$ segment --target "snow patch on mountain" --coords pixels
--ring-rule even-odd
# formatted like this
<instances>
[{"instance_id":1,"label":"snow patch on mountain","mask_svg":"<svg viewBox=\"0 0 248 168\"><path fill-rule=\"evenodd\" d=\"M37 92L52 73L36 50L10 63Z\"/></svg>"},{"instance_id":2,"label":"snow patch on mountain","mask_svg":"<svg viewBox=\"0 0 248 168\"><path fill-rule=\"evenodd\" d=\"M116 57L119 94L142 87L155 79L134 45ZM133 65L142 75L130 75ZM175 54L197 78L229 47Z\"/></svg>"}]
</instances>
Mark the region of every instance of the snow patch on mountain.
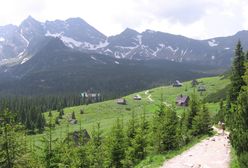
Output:
<instances>
[{"instance_id":1,"label":"snow patch on mountain","mask_svg":"<svg viewBox=\"0 0 248 168\"><path fill-rule=\"evenodd\" d=\"M115 61L115 64L121 64L117 61Z\"/></svg>"},{"instance_id":2,"label":"snow patch on mountain","mask_svg":"<svg viewBox=\"0 0 248 168\"><path fill-rule=\"evenodd\" d=\"M94 50L101 48L107 47L109 44L108 40L103 41L105 42L100 42L99 44L94 47Z\"/></svg>"},{"instance_id":3,"label":"snow patch on mountain","mask_svg":"<svg viewBox=\"0 0 248 168\"><path fill-rule=\"evenodd\" d=\"M5 40L5 38L1 37L0 38L0 42L4 42Z\"/></svg>"},{"instance_id":4,"label":"snow patch on mountain","mask_svg":"<svg viewBox=\"0 0 248 168\"><path fill-rule=\"evenodd\" d=\"M137 35L136 37L139 44L140 46L142 43L142 35Z\"/></svg>"},{"instance_id":5,"label":"snow patch on mountain","mask_svg":"<svg viewBox=\"0 0 248 168\"><path fill-rule=\"evenodd\" d=\"M163 48L164 46L165 48L165 44L159 44L159 46Z\"/></svg>"},{"instance_id":6,"label":"snow patch on mountain","mask_svg":"<svg viewBox=\"0 0 248 168\"><path fill-rule=\"evenodd\" d=\"M93 56L91 56L91 59L96 60L98 60Z\"/></svg>"},{"instance_id":7,"label":"snow patch on mountain","mask_svg":"<svg viewBox=\"0 0 248 168\"><path fill-rule=\"evenodd\" d=\"M22 29L20 35L22 38L26 43L27 48L29 44L29 41L23 36L22 31Z\"/></svg>"},{"instance_id":8,"label":"snow patch on mountain","mask_svg":"<svg viewBox=\"0 0 248 168\"><path fill-rule=\"evenodd\" d=\"M211 47L219 46L218 45L218 44L215 40L215 39L210 40L212 41L208 41L208 45Z\"/></svg>"},{"instance_id":9,"label":"snow patch on mountain","mask_svg":"<svg viewBox=\"0 0 248 168\"><path fill-rule=\"evenodd\" d=\"M79 47L84 43L75 40L72 38L65 36L63 36L63 33L65 32L56 33L52 34L52 33L49 32L51 31L47 31L45 35L46 36L56 37L55 38L57 37L61 39L68 47L73 48L74 48L73 46ZM83 44L86 46L89 44Z\"/></svg>"},{"instance_id":10,"label":"snow patch on mountain","mask_svg":"<svg viewBox=\"0 0 248 168\"><path fill-rule=\"evenodd\" d=\"M215 56L211 56L211 59L214 60L215 60Z\"/></svg>"},{"instance_id":11,"label":"snow patch on mountain","mask_svg":"<svg viewBox=\"0 0 248 168\"><path fill-rule=\"evenodd\" d=\"M22 64L23 64L29 60L31 58L24 58L21 63Z\"/></svg>"},{"instance_id":12,"label":"snow patch on mountain","mask_svg":"<svg viewBox=\"0 0 248 168\"><path fill-rule=\"evenodd\" d=\"M157 46L156 49L157 50L152 53L153 56L157 56L157 54L160 50Z\"/></svg>"},{"instance_id":13,"label":"snow patch on mountain","mask_svg":"<svg viewBox=\"0 0 248 168\"><path fill-rule=\"evenodd\" d=\"M231 48L227 47L226 46L225 50L229 50Z\"/></svg>"},{"instance_id":14,"label":"snow patch on mountain","mask_svg":"<svg viewBox=\"0 0 248 168\"><path fill-rule=\"evenodd\" d=\"M115 47L123 49L130 49L130 50L134 49L138 47L138 44L137 46L131 47L132 46L127 47L123 46L115 46Z\"/></svg>"},{"instance_id":15,"label":"snow patch on mountain","mask_svg":"<svg viewBox=\"0 0 248 168\"><path fill-rule=\"evenodd\" d=\"M26 50L25 48L24 51L23 51L18 54L18 58L21 58Z\"/></svg>"},{"instance_id":16,"label":"snow patch on mountain","mask_svg":"<svg viewBox=\"0 0 248 168\"><path fill-rule=\"evenodd\" d=\"M178 50L180 48L173 49L173 47L172 46L168 46L165 48L170 50L175 54Z\"/></svg>"},{"instance_id":17,"label":"snow patch on mountain","mask_svg":"<svg viewBox=\"0 0 248 168\"><path fill-rule=\"evenodd\" d=\"M70 37L64 36L64 32L56 33L53 34L48 31L47 31L45 35L46 36L57 37L61 39L68 47L73 48L74 48L74 46L78 48L82 48L90 50L95 50L106 47L110 44L109 43L106 39L104 42L99 42L99 44L95 45L92 44L88 42L81 42L74 39Z\"/></svg>"},{"instance_id":18,"label":"snow patch on mountain","mask_svg":"<svg viewBox=\"0 0 248 168\"><path fill-rule=\"evenodd\" d=\"M103 52L108 53L106 52L112 53L114 52L109 49L107 49Z\"/></svg>"},{"instance_id":19,"label":"snow patch on mountain","mask_svg":"<svg viewBox=\"0 0 248 168\"><path fill-rule=\"evenodd\" d=\"M91 60L92 58L95 62L96 63L106 64L107 63L103 61L94 57L95 56L91 56Z\"/></svg>"}]
</instances>

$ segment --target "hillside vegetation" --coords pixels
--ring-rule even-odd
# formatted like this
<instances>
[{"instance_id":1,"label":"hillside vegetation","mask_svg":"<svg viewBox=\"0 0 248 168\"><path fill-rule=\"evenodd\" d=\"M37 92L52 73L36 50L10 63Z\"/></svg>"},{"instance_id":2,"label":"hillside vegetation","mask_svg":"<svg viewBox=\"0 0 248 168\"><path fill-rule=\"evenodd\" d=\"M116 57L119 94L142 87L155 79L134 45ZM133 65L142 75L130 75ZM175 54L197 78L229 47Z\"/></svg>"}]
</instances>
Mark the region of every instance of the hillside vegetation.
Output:
<instances>
[{"instance_id":1,"label":"hillside vegetation","mask_svg":"<svg viewBox=\"0 0 248 168\"><path fill-rule=\"evenodd\" d=\"M215 77L201 78L197 81L206 87L206 91L201 93L197 92L197 87L192 87L191 81L184 82L182 87L178 87L166 86L155 88L148 91L144 91L132 94L124 97L127 101L127 105L118 105L115 100L111 100L103 102L66 108L64 110L65 114L59 125L56 125L52 135L59 138L65 137L68 130L70 131L79 130L81 126L81 128L85 128L90 131L95 126L97 122L101 122L101 127L105 133L108 131L116 120L116 118L121 118L125 122L130 119L133 111L137 115L141 115L145 111L148 117L152 117L153 113L157 108L161 99L168 105L175 107L179 116L186 108L184 107L180 107L175 105L175 98L181 94L190 96L194 92L199 95L199 97L203 99L207 96L220 90L226 87L229 83L229 79L224 79L220 76ZM218 109L218 103L208 103L207 106L209 108L210 114L215 115ZM79 121L76 125L69 124L68 120L71 116L72 112L75 112L76 119ZM36 143L40 143L40 140L43 135L39 134L32 136ZM56 111L51 111L52 115L52 121L54 122L56 117L60 114ZM133 96L138 95L142 96L142 100L133 100ZM48 121L48 111L45 116ZM83 114L80 114L80 110L83 110Z\"/></svg>"}]
</instances>

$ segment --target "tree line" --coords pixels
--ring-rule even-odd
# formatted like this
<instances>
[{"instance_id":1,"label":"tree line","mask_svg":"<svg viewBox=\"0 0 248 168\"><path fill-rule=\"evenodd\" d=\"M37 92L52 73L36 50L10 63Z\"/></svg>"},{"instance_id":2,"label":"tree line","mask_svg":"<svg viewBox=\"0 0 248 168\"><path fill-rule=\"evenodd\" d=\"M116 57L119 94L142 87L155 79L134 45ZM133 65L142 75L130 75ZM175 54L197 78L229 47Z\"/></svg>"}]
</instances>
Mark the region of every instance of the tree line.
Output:
<instances>
[{"instance_id":1,"label":"tree line","mask_svg":"<svg viewBox=\"0 0 248 168\"><path fill-rule=\"evenodd\" d=\"M226 123L230 132L230 139L232 147L235 149L238 158L239 166L242 168L248 168L248 52L244 52L240 40L237 44L235 51L235 54L231 70L230 77L231 82L227 96L225 102L221 101L220 104L220 109L216 116L216 121L220 121Z\"/></svg>"}]
</instances>

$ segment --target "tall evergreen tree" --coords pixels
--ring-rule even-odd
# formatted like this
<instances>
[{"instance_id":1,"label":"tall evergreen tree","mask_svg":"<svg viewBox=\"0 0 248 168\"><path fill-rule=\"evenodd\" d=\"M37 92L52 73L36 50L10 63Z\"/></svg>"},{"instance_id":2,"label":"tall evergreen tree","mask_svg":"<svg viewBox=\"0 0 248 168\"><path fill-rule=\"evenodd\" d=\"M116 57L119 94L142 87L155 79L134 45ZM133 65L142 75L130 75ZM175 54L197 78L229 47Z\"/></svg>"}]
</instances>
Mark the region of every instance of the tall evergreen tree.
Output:
<instances>
[{"instance_id":1,"label":"tall evergreen tree","mask_svg":"<svg viewBox=\"0 0 248 168\"><path fill-rule=\"evenodd\" d=\"M178 145L177 133L178 125L178 119L174 110L174 109L167 107L162 103L161 103L158 109L155 114L153 124L153 134L155 151L159 153L162 153L168 150L170 150L175 149Z\"/></svg>"},{"instance_id":2,"label":"tall evergreen tree","mask_svg":"<svg viewBox=\"0 0 248 168\"><path fill-rule=\"evenodd\" d=\"M1 167L6 168L21 167L25 167L30 168L33 166L32 157L30 156L25 144L22 139L24 135L22 130L23 126L16 124L14 118L16 117L12 114L6 108L2 114L1 112L0 119L0 132L1 136L0 137L0 163Z\"/></svg>"},{"instance_id":3,"label":"tall evergreen tree","mask_svg":"<svg viewBox=\"0 0 248 168\"><path fill-rule=\"evenodd\" d=\"M241 91L241 89L244 84L243 76L245 72L245 67L244 62L245 64L245 58L242 46L240 41L238 41L235 51L235 54L233 62L231 78L231 87L229 93L231 102L235 102L236 101L240 91Z\"/></svg>"},{"instance_id":4,"label":"tall evergreen tree","mask_svg":"<svg viewBox=\"0 0 248 168\"><path fill-rule=\"evenodd\" d=\"M223 101L222 99L219 104L219 108L218 112L215 117L215 123L222 122L226 121L225 120L225 111Z\"/></svg>"},{"instance_id":5,"label":"tall evergreen tree","mask_svg":"<svg viewBox=\"0 0 248 168\"><path fill-rule=\"evenodd\" d=\"M100 123L97 123L97 127L96 129L94 128L92 132L92 137L89 143L90 167L94 168L98 168L103 167L103 158L104 154L103 149L103 138L102 131L100 125Z\"/></svg>"},{"instance_id":6,"label":"tall evergreen tree","mask_svg":"<svg viewBox=\"0 0 248 168\"><path fill-rule=\"evenodd\" d=\"M193 135L209 134L211 130L211 126L210 117L207 107L203 103L201 110L197 112L196 116L193 118L192 131Z\"/></svg>"},{"instance_id":7,"label":"tall evergreen tree","mask_svg":"<svg viewBox=\"0 0 248 168\"><path fill-rule=\"evenodd\" d=\"M248 62L246 65L246 71L244 76L243 77L245 84L244 88L239 95L237 103L237 109L234 113L233 111L233 119L231 133L231 143L237 153L239 163L241 168L245 168L248 167L248 119L248 71Z\"/></svg>"},{"instance_id":8,"label":"tall evergreen tree","mask_svg":"<svg viewBox=\"0 0 248 168\"><path fill-rule=\"evenodd\" d=\"M56 140L56 139L53 138L52 129L52 118L50 115L49 119L48 130L47 134L44 138L43 141L45 145L44 150L44 155L43 159L46 168L53 168L57 167L58 163L59 163L59 159L57 153L58 153L57 148L54 147L58 144L55 144Z\"/></svg>"},{"instance_id":9,"label":"tall evergreen tree","mask_svg":"<svg viewBox=\"0 0 248 168\"><path fill-rule=\"evenodd\" d=\"M72 119L76 119L75 112L73 110L71 117Z\"/></svg>"},{"instance_id":10,"label":"tall evergreen tree","mask_svg":"<svg viewBox=\"0 0 248 168\"><path fill-rule=\"evenodd\" d=\"M36 123L36 126L40 134L41 133L44 131L44 130L46 122L45 118L43 114L39 113L38 116Z\"/></svg>"},{"instance_id":11,"label":"tall evergreen tree","mask_svg":"<svg viewBox=\"0 0 248 168\"><path fill-rule=\"evenodd\" d=\"M188 113L187 118L188 116L188 126L187 126L190 130L192 127L193 119L197 113L198 112L200 111L200 104L197 96L195 92L190 96L189 108L188 111L189 109Z\"/></svg>"},{"instance_id":12,"label":"tall evergreen tree","mask_svg":"<svg viewBox=\"0 0 248 168\"><path fill-rule=\"evenodd\" d=\"M110 151L109 149L110 155L110 167L119 168L123 167L123 163L122 162L125 157L125 137L123 127L123 123L119 120L121 119L117 119L116 123L115 124L112 129L111 134L111 141L112 141L110 145Z\"/></svg>"}]
</instances>

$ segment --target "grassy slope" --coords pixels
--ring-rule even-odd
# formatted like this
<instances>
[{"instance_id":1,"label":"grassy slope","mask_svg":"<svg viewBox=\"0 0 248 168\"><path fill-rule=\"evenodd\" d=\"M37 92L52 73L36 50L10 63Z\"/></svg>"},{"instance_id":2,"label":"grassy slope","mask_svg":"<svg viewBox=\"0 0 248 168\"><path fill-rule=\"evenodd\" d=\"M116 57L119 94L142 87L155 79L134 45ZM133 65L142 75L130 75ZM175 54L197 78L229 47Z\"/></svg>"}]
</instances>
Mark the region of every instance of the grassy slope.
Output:
<instances>
[{"instance_id":1,"label":"grassy slope","mask_svg":"<svg viewBox=\"0 0 248 168\"><path fill-rule=\"evenodd\" d=\"M60 125L56 125L56 127L53 132L54 137L59 138L64 137L68 131L73 132L71 131L77 130L81 127L86 128L90 132L94 125L95 127L97 122L101 122L101 127L105 133L110 129L118 117L126 121L131 117L132 111L134 111L137 115L141 114L145 108L148 117L151 117L153 113L156 109L157 104L159 104L162 94L163 98L163 101L165 101L169 104L175 104L175 98L181 94L186 95L190 95L195 89L191 87L191 81L183 82L183 87L178 88L174 88L171 86L167 86L155 88L150 90L148 94L151 94L151 98L155 101L151 102L147 99L148 95L144 91L126 96L127 105L117 105L115 100L111 100L103 102L87 105L66 108L64 109L65 113L64 119L62 120ZM201 82L206 86L207 91L201 95L196 91L199 97L203 98L209 94L213 93L225 87L229 83L229 79L221 79L221 77L212 77L208 78L202 78L197 80ZM79 123L75 125L68 124L67 118L69 118L73 110L75 111L76 117ZM38 145L40 145L40 139L45 135L43 134L31 136L29 138ZM218 109L218 104L212 103L208 105L211 114L215 114ZM142 100L138 101L133 100L133 95L139 94L142 98ZM181 107L175 107L179 115L187 108ZM53 111L53 121L55 121L55 117L58 116L58 112ZM84 109L84 114L80 114L80 109ZM45 113L46 119L48 114L49 113Z\"/></svg>"}]
</instances>

